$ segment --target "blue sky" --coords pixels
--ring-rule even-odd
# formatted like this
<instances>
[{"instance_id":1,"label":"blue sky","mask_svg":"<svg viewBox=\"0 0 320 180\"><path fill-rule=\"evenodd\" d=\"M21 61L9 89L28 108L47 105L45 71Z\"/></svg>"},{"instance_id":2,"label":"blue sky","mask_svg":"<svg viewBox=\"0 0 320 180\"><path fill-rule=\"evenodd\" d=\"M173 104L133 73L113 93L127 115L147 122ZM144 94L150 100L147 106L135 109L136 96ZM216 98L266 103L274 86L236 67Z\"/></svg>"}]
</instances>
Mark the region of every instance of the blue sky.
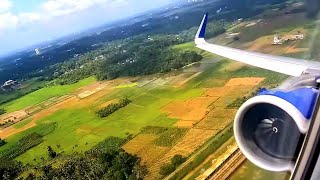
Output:
<instances>
[{"instance_id":1,"label":"blue sky","mask_svg":"<svg viewBox=\"0 0 320 180\"><path fill-rule=\"evenodd\" d=\"M173 0L0 0L0 55L38 43L54 39L74 32L78 32L93 27L112 21L134 15L134 14L159 7L167 4L173 2Z\"/></svg>"},{"instance_id":2,"label":"blue sky","mask_svg":"<svg viewBox=\"0 0 320 180\"><path fill-rule=\"evenodd\" d=\"M14 13L34 11L38 8L39 8L39 4L43 3L44 2L46 1L42 0L12 0L11 2L13 5L11 11L12 12Z\"/></svg>"}]
</instances>

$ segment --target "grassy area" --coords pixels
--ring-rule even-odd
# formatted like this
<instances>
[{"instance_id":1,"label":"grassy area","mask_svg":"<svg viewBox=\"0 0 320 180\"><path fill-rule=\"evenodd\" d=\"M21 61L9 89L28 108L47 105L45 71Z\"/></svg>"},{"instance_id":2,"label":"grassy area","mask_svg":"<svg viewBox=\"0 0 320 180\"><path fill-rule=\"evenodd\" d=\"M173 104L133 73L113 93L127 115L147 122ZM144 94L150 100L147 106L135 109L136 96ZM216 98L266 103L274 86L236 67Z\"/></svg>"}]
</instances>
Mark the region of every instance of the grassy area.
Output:
<instances>
[{"instance_id":1,"label":"grassy area","mask_svg":"<svg viewBox=\"0 0 320 180\"><path fill-rule=\"evenodd\" d=\"M198 96L203 93L203 90L195 89L184 89L160 88L148 90L136 87L134 87L127 89L116 89L114 93L111 93L101 98L105 100L118 98L120 96L125 96L132 99L132 103L112 114L106 118L102 119L97 116L93 108L87 107L80 108L74 107L73 109L61 110L37 122L40 125L50 122L56 122L57 126L55 130L43 138L45 140L41 144L31 149L16 159L25 163L36 163L42 157L47 158L47 146L60 147L60 151L68 154L74 152L84 152L100 142L110 136L121 137L125 137L129 134L138 134L143 127L149 126L172 127L177 120L168 118L165 113L161 111L162 107L172 101L178 99L187 99ZM9 146L18 140L26 132L24 132L7 139ZM166 146L167 144L163 143L163 139L169 139L168 135L165 135L159 139L159 144ZM172 133L178 137L185 132L180 132Z\"/></svg>"},{"instance_id":2,"label":"grassy area","mask_svg":"<svg viewBox=\"0 0 320 180\"><path fill-rule=\"evenodd\" d=\"M132 84L119 85L115 88L129 88L134 87L138 85L138 83L130 83Z\"/></svg>"},{"instance_id":3,"label":"grassy area","mask_svg":"<svg viewBox=\"0 0 320 180\"><path fill-rule=\"evenodd\" d=\"M171 48L181 51L188 51L186 50L194 51L198 53L204 57L205 58L215 57L214 56L213 54L206 51L200 49L196 47L194 42L187 42L189 43L177 44L179 45L175 45Z\"/></svg>"},{"instance_id":4,"label":"grassy area","mask_svg":"<svg viewBox=\"0 0 320 180\"><path fill-rule=\"evenodd\" d=\"M40 81L37 79L30 79L30 80L22 82L22 88L18 90L10 92L4 93L0 93L0 105L12 101L25 95L40 88L44 87L47 82L45 81Z\"/></svg>"},{"instance_id":5,"label":"grassy area","mask_svg":"<svg viewBox=\"0 0 320 180\"><path fill-rule=\"evenodd\" d=\"M32 118L27 118L29 119L23 120L23 121L18 123L12 126L17 129L18 129L23 127L28 124L32 121Z\"/></svg>"},{"instance_id":6,"label":"grassy area","mask_svg":"<svg viewBox=\"0 0 320 180\"><path fill-rule=\"evenodd\" d=\"M40 144L44 141L44 137L51 133L56 129L57 125L57 123L44 123L32 128L25 131L19 134L6 139L7 144L6 145L1 147L0 152L0 157L5 158L12 159L17 157L29 150L29 149L39 145ZM37 136L37 141L32 141L36 138ZM24 142L27 138L27 142L25 144Z\"/></svg>"},{"instance_id":7,"label":"grassy area","mask_svg":"<svg viewBox=\"0 0 320 180\"><path fill-rule=\"evenodd\" d=\"M251 66L245 66L240 68L240 69L233 71L229 71L227 67L233 63L235 61L223 60L217 63L212 67L195 78L191 80L187 83L190 88L207 88L219 86L223 86L230 78L241 77L262 77L266 78L262 85L265 86L274 86L278 85L286 79L288 78L288 76L283 74L277 73L271 71L258 68Z\"/></svg>"},{"instance_id":8,"label":"grassy area","mask_svg":"<svg viewBox=\"0 0 320 180\"><path fill-rule=\"evenodd\" d=\"M36 127L52 122L57 123L57 126L53 132L43 137L43 142L39 145L29 150L25 153L16 159L25 163L37 163L39 159L47 157L47 146L55 147L59 146L59 152L63 152L67 154L74 152L84 152L108 137L112 136L124 138L129 134L138 134L142 128L148 126L171 127L178 121L176 119L168 118L161 108L173 101L178 100L186 100L191 98L200 96L204 91L203 87L213 87L221 84L222 85L230 78L234 76L265 76L271 80L276 81L274 75L266 71L254 68L243 68L237 71L225 71L225 68L233 61L220 61L195 78L188 82L187 86L173 88L164 86L154 87L141 87L133 86L129 88L117 88L101 97L92 103L85 106L75 106L71 109L62 109L38 121L38 125L32 130L28 130L6 139L9 143L0 149L0 152L18 141L22 136L31 131L36 132L40 130ZM124 98L123 97L129 98L132 103L103 119L99 118L95 113L97 106L111 100ZM95 80L90 78L70 87L58 90L62 86L47 88L49 95L44 96L41 91L30 94L28 98L34 98L39 97L43 100L51 95L55 95L69 92L79 87L94 81ZM168 144L164 143L164 139L168 139L172 134L179 137L185 133L183 132L168 133L158 140L160 145L167 146ZM14 126L19 129L29 122L22 122ZM28 101L23 97L16 103L20 105ZM283 79L278 78L279 81Z\"/></svg>"},{"instance_id":9,"label":"grassy area","mask_svg":"<svg viewBox=\"0 0 320 180\"><path fill-rule=\"evenodd\" d=\"M155 141L156 145L164 147L169 147L175 144L186 133L187 129L170 128L177 122L177 119L169 118L166 113L161 110L164 106L173 101L180 100L185 100L199 96L205 92L204 88L208 88L222 86L231 78L236 77L264 77L265 79L263 86L275 86L279 84L287 78L287 76L261 69L249 66L241 67L236 70L230 70L229 66L233 65L233 61L222 60L217 63L200 74L181 87L169 87L165 85L160 86L154 85L151 87L147 85L143 87L138 87L136 83L126 84L120 85L111 91L100 97L95 101L81 106L74 106L71 108L61 109L37 121L37 126L12 136L6 139L7 144L0 148L0 154L8 152L9 149L17 149L17 145L22 138L33 133L37 133L41 135L41 140L34 144L28 149L15 153L16 160L20 161L25 164L37 164L48 157L47 147L52 146L59 153L66 154L70 154L74 152L85 152L100 143L108 137L124 138L131 134L135 135L143 129L142 133L154 133L160 136ZM0 108L4 108L9 112L25 108L40 103L53 97L67 94L83 86L93 83L95 79L91 77L72 85L47 87L34 92L14 101L1 105ZM305 22L303 17L299 17L294 20L276 19L276 22L272 23L268 21L269 26L254 26L250 27L238 26L233 29L233 32L241 31L241 35L240 39L237 43L249 42L259 37L270 34L287 32L304 24L310 24L309 22ZM227 130L210 139L207 143L202 146L201 152L194 152L195 158L187 164L181 170L177 171L171 179L181 179L189 172L203 162L209 155L215 151L227 140L233 135L232 130ZM102 119L95 114L96 107L111 100L120 99L126 97L133 101L127 106ZM207 58L212 58L223 59L212 54L196 48L193 42L173 46L172 49L183 50L190 50L195 51ZM31 118L12 126L18 130L31 122ZM241 179L244 172L235 173L234 179ZM253 174L245 173L245 177L253 177ZM80 103L90 98L95 95L89 97L79 101ZM268 177L268 174L260 173L259 176L262 175ZM204 167L211 166L209 161ZM300 44L304 47L308 44ZM237 106L241 104L243 102L238 102ZM0 95L0 99L5 96ZM120 138L119 145L122 142ZM151 128L151 126L159 128Z\"/></svg>"},{"instance_id":10,"label":"grassy area","mask_svg":"<svg viewBox=\"0 0 320 180\"><path fill-rule=\"evenodd\" d=\"M277 33L288 32L294 29L310 24L311 20L306 18L306 15L302 13L298 13L300 14L293 14L289 16L282 16L272 17L262 18L263 22L263 24L250 26L251 27L246 27L244 23L242 26L238 26L232 29L233 32L241 32L240 38L239 42L244 43L253 41L263 36L275 34Z\"/></svg>"},{"instance_id":11,"label":"grassy area","mask_svg":"<svg viewBox=\"0 0 320 180\"><path fill-rule=\"evenodd\" d=\"M106 138L111 136L123 138L130 134L135 134L139 133L141 129L147 126L172 127L177 121L176 119L168 118L161 108L171 102L177 100L186 100L191 98L200 96L204 92L204 88L223 86L230 78L237 77L265 77L264 86L274 86L280 83L287 78L287 76L261 69L248 66L242 67L237 70L230 70L229 66L233 64L233 61L221 60L190 81L184 87L151 86L138 87L136 83L121 85L117 86L112 92L105 94L95 101L85 106L75 106L69 109L62 109L44 118L37 122L37 126L8 138L5 140L9 143L0 148L0 153L12 147L23 137L33 132L41 132L43 127L49 123L55 123L57 127L50 133L44 135L42 143L32 148L17 158L20 162L35 164L42 158L47 158L47 146L58 147L60 153L85 152ZM1 106L10 112L34 105L56 96L64 95L95 81L95 79L91 77L72 85L47 87L34 92L23 97ZM214 137L214 142L196 157L193 161L174 176L179 179L187 172L195 167L200 163L222 143L232 135L231 131L226 132L228 133ZM103 119L99 118L95 113L96 107L110 100L125 98L129 98L132 103ZM161 146L170 146L175 143L168 140L172 139L178 139L183 136L185 132L183 129L177 130L173 128L172 130L162 133L156 143ZM183 50L194 50L206 57L221 59L223 58L212 55L196 48L193 42L173 46L172 48ZM23 127L29 123L31 119L15 124L14 128L18 129Z\"/></svg>"},{"instance_id":12,"label":"grassy area","mask_svg":"<svg viewBox=\"0 0 320 180\"><path fill-rule=\"evenodd\" d=\"M204 161L198 166L196 171L194 171L188 175L190 175L191 176L187 176L182 179L184 179L193 180L197 178L197 177L201 175L204 169L206 170L212 166L213 165L213 161L220 156L226 151L227 151L228 147L228 146L232 145L235 141L234 137L231 137L230 139L226 141L223 145L220 146L218 150L217 150L212 154L207 157L211 157L208 159L208 158Z\"/></svg>"},{"instance_id":13,"label":"grassy area","mask_svg":"<svg viewBox=\"0 0 320 180\"><path fill-rule=\"evenodd\" d=\"M46 87L29 94L18 99L0 106L0 107L5 109L8 111L6 112L11 112L25 108L29 106L35 105L51 98L57 96L61 96L71 92L79 88L94 82L95 78L91 77L86 79L82 80L77 83L71 85L59 86Z\"/></svg>"},{"instance_id":14,"label":"grassy area","mask_svg":"<svg viewBox=\"0 0 320 180\"><path fill-rule=\"evenodd\" d=\"M188 129L178 128L171 128L166 131L160 134L160 136L155 140L155 144L159 146L166 147L171 147L175 144L176 144L178 140L179 140L186 134L187 130Z\"/></svg>"},{"instance_id":15,"label":"grassy area","mask_svg":"<svg viewBox=\"0 0 320 180\"><path fill-rule=\"evenodd\" d=\"M265 80L262 85L267 86L276 86L280 84L282 82L290 76L288 76L283 74L277 73L271 71L253 67L247 66L236 71L231 74L232 77L264 77L265 79Z\"/></svg>"}]
</instances>

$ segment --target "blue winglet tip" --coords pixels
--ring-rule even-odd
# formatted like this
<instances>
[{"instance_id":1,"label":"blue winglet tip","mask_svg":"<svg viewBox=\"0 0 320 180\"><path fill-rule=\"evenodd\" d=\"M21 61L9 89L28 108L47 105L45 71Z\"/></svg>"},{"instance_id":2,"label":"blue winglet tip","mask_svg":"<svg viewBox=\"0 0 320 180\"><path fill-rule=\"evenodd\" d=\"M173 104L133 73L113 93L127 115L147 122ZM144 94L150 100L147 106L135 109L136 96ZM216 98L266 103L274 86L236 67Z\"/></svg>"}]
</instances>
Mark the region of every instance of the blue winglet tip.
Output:
<instances>
[{"instance_id":1,"label":"blue winglet tip","mask_svg":"<svg viewBox=\"0 0 320 180\"><path fill-rule=\"evenodd\" d=\"M201 25L201 27L199 28L201 28L199 33L198 38L205 38L206 30L207 23L208 19L208 13L206 13L203 18Z\"/></svg>"}]
</instances>

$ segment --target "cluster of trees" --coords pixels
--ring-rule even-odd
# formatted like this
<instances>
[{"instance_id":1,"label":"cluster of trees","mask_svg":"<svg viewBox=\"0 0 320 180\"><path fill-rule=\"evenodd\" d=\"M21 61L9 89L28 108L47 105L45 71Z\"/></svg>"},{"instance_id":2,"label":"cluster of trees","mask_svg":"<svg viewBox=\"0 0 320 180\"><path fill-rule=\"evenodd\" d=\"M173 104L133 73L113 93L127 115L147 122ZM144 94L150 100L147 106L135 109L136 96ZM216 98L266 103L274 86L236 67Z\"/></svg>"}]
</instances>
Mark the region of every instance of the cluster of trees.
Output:
<instances>
[{"instance_id":1,"label":"cluster of trees","mask_svg":"<svg viewBox=\"0 0 320 180\"><path fill-rule=\"evenodd\" d=\"M0 158L0 179L8 180L16 178L22 171L23 167L21 163L11 160L4 159Z\"/></svg>"},{"instance_id":2,"label":"cluster of trees","mask_svg":"<svg viewBox=\"0 0 320 180\"><path fill-rule=\"evenodd\" d=\"M1 139L0 137L0 147L6 144L6 141Z\"/></svg>"},{"instance_id":3,"label":"cluster of trees","mask_svg":"<svg viewBox=\"0 0 320 180\"><path fill-rule=\"evenodd\" d=\"M31 148L36 146L43 142L42 136L43 138L43 136L37 133L31 133L21 138L18 142L18 143L13 146L12 147L0 152L0 158L4 159L8 159L11 160L15 158L24 153Z\"/></svg>"},{"instance_id":4,"label":"cluster of trees","mask_svg":"<svg viewBox=\"0 0 320 180\"><path fill-rule=\"evenodd\" d=\"M55 83L62 85L74 83L84 78L94 75L96 76L98 80L113 79L122 76L134 76L166 72L183 67L188 64L201 60L203 57L194 51L185 51L172 48L172 46L186 42L193 38L194 34L192 35L185 32L175 35L156 35L152 36L142 35L136 36L121 40L104 43L102 47L94 51L85 54L66 62L54 65L49 69L50 73L51 79L56 79Z\"/></svg>"},{"instance_id":5,"label":"cluster of trees","mask_svg":"<svg viewBox=\"0 0 320 180\"><path fill-rule=\"evenodd\" d=\"M110 104L106 107L96 112L97 115L102 118L106 117L110 115L120 109L126 106L132 102L132 101L127 98L123 98L125 99L120 99L119 103L112 103Z\"/></svg>"},{"instance_id":6,"label":"cluster of trees","mask_svg":"<svg viewBox=\"0 0 320 180\"><path fill-rule=\"evenodd\" d=\"M57 157L57 159L53 159L46 163L42 163L44 165L27 168L26 166L23 172L17 178L27 179L31 178L32 179L104 179L127 180L125 179L134 180L140 180L146 175L147 171L145 167L140 165L141 160L137 157L133 155L127 153L122 150L113 150L105 153L99 157L93 156L89 154L75 154Z\"/></svg>"},{"instance_id":7,"label":"cluster of trees","mask_svg":"<svg viewBox=\"0 0 320 180\"><path fill-rule=\"evenodd\" d=\"M171 163L170 163L164 165L160 168L160 172L159 172L162 176L166 176L170 174L175 171L176 168L180 166L180 165L186 161L186 158L181 155L175 155L175 156L171 158Z\"/></svg>"},{"instance_id":8,"label":"cluster of trees","mask_svg":"<svg viewBox=\"0 0 320 180\"><path fill-rule=\"evenodd\" d=\"M0 108L0 115L2 115L6 113L6 110L2 108Z\"/></svg>"},{"instance_id":9,"label":"cluster of trees","mask_svg":"<svg viewBox=\"0 0 320 180\"><path fill-rule=\"evenodd\" d=\"M27 151L32 148L42 143L43 141L43 137L52 132L53 132L57 125L57 123L49 123L47 124L41 124L36 127L37 128L37 132L33 132L21 137L17 142L11 143L10 148L3 149L0 153L0 159L5 159L10 160L14 159Z\"/></svg>"},{"instance_id":10,"label":"cluster of trees","mask_svg":"<svg viewBox=\"0 0 320 180\"><path fill-rule=\"evenodd\" d=\"M122 144L126 142L125 140L119 138L111 137L104 141L83 154L76 153L69 155L61 155L57 156L57 153L50 147L48 147L48 151L50 159L48 160L43 160L40 164L23 166L22 164L12 160L4 159L0 159L0 179L96 179L137 180L143 179L147 173L146 167L140 165L141 159L136 156L127 153L121 149Z\"/></svg>"}]
</instances>

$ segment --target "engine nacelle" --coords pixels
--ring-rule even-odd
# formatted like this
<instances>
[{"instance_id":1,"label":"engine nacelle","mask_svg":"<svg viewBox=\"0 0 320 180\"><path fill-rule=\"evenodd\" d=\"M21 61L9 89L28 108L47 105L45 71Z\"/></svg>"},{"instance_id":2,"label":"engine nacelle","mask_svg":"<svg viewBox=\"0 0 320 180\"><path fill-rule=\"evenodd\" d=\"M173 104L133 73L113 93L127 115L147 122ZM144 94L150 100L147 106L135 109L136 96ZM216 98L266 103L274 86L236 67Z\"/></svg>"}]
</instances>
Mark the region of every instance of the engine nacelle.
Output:
<instances>
[{"instance_id":1,"label":"engine nacelle","mask_svg":"<svg viewBox=\"0 0 320 180\"><path fill-rule=\"evenodd\" d=\"M239 147L245 156L252 162L258 166L267 170L274 171L293 171L296 159L299 154L304 138L304 136L308 129L316 101L318 94L318 90L307 87L305 88L300 88L286 92L287 91L273 90L269 91L265 89L261 90L258 96L252 98L243 104L238 111L235 118L234 129L235 137Z\"/></svg>"}]
</instances>

